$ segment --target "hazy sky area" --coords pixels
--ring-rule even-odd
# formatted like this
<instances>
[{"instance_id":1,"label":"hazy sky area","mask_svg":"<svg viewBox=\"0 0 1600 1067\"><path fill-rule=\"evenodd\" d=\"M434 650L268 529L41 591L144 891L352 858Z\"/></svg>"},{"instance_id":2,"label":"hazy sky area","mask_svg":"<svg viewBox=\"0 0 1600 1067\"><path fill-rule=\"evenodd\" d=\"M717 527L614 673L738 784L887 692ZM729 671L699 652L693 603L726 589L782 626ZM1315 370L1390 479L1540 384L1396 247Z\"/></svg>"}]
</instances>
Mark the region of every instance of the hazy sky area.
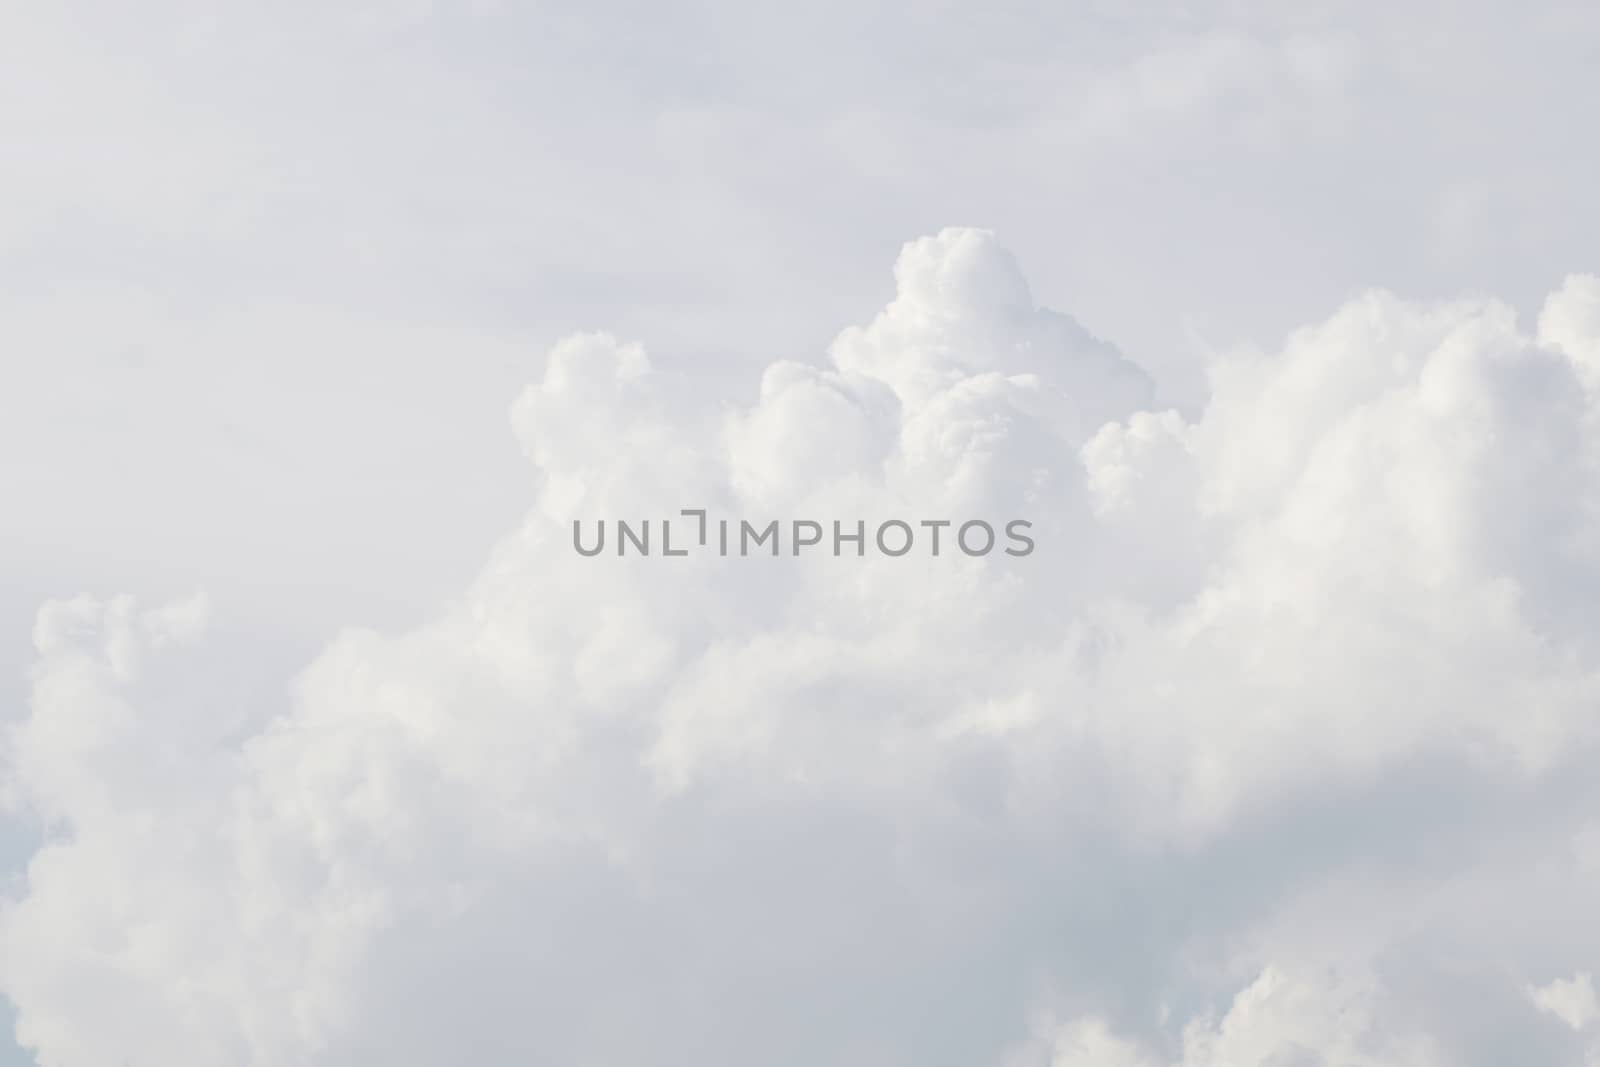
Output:
<instances>
[{"instance_id":1,"label":"hazy sky area","mask_svg":"<svg viewBox=\"0 0 1600 1067\"><path fill-rule=\"evenodd\" d=\"M0 1028L16 1005L28 1054L0 1039L4 1067L514 1064L889 1067L1427 1067L1600 1064L1600 789L1600 208L1600 5L1545 3L452 3L0 3ZM689 505L756 517L1029 514L1041 530L1035 559L726 563L573 559L569 518L660 516Z\"/></svg>"},{"instance_id":2,"label":"hazy sky area","mask_svg":"<svg viewBox=\"0 0 1600 1067\"><path fill-rule=\"evenodd\" d=\"M1600 144L1589 132L1600 51L1600 16L1590 4L871 5L258 4L8 5L0 77L6 367L2 434L7 632L22 634L39 597L84 589L153 592L207 585L230 616L313 640L341 622L409 622L456 588L525 502L526 472L504 429L503 407L556 339L575 329L607 329L745 399L755 370L776 358L817 359L839 328L871 315L893 292L888 267L903 242L953 224L991 227L1026 266L1037 300L1069 312L1149 370L1171 403L1200 401L1206 351L1265 345L1371 286L1418 298L1490 293L1528 311L1571 270L1595 269Z\"/></svg>"}]
</instances>

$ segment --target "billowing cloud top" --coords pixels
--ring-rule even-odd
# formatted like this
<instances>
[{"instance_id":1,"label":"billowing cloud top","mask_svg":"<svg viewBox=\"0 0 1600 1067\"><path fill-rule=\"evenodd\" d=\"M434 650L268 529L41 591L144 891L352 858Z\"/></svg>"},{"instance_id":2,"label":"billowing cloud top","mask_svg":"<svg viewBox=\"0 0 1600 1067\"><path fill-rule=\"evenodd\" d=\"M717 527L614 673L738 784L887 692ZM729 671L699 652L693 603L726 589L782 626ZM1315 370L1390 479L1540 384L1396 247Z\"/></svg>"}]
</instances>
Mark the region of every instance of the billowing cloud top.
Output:
<instances>
[{"instance_id":1,"label":"billowing cloud top","mask_svg":"<svg viewBox=\"0 0 1600 1067\"><path fill-rule=\"evenodd\" d=\"M639 346L594 333L563 340L511 411L515 432L540 477L532 509L448 612L407 634L346 631L307 668L271 718L234 715L203 686L205 604L78 599L39 612L32 703L5 746L12 797L49 830L0 922L0 982L42 1067L349 1064L926 1064L1084 1067L1578 1063L1600 1051L1590 973L1600 952L1600 823L1593 823L1600 632L1592 607L1600 581L1600 278L1574 277L1548 299L1530 335L1507 306L1484 300L1421 305L1373 292L1289 337L1281 352L1232 354L1211 368L1209 404L1195 417L1151 409L1150 378L1068 316L1037 306L1015 260L985 231L952 229L905 246L893 300L869 323L840 333L825 365L775 363L732 411L682 404ZM672 516L682 507L763 520L1028 518L1038 547L1032 555L578 557L571 521Z\"/></svg>"}]
</instances>

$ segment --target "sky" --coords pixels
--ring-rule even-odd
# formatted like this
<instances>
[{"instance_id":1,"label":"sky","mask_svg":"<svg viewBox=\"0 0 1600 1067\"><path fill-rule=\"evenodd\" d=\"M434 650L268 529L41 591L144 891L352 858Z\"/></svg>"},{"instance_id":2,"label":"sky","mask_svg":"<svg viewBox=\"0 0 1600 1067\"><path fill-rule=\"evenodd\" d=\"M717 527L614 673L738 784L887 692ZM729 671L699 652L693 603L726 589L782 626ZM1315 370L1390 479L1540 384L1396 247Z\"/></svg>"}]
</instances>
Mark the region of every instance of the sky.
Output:
<instances>
[{"instance_id":1,"label":"sky","mask_svg":"<svg viewBox=\"0 0 1600 1067\"><path fill-rule=\"evenodd\" d=\"M1584 3L513 3L151 3L0 4L0 995L16 1023L5 1067L419 1063L990 1065L994 1067L1359 1067L1600 1063L1600 807L1592 772L1600 745L1600 227L1600 145L1589 131L1600 80L1600 9ZM1034 553L806 556L583 559L571 550L571 522L675 517L683 507L749 520L1028 519Z\"/></svg>"}]
</instances>

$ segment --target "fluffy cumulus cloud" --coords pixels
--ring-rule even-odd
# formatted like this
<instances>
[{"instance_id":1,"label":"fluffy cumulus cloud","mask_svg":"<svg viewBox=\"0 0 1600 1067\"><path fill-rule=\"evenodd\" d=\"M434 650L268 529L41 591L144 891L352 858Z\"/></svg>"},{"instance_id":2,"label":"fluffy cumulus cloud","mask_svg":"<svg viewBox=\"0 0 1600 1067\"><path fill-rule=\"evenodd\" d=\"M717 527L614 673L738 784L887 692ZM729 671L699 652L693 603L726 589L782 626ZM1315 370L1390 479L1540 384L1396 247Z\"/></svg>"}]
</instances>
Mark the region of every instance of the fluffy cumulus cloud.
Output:
<instances>
[{"instance_id":1,"label":"fluffy cumulus cloud","mask_svg":"<svg viewBox=\"0 0 1600 1067\"><path fill-rule=\"evenodd\" d=\"M1288 975L1270 967L1236 996L1220 1019L1209 1015L1191 1020L1183 1026L1170 1056L1155 1052L1113 1034L1101 1019L1081 1019L1045 1029L1033 1044L1008 1061L1008 1067L1229 1067L1239 1064L1337 1064L1346 1067L1428 1067L1442 1063L1426 1036L1393 1037L1374 1030L1371 980L1334 973L1320 976Z\"/></svg>"},{"instance_id":2,"label":"fluffy cumulus cloud","mask_svg":"<svg viewBox=\"0 0 1600 1067\"><path fill-rule=\"evenodd\" d=\"M1530 994L1540 1010L1558 1018L1573 1029L1581 1031L1600 1018L1600 1010L1590 973L1583 973L1566 980L1556 980L1543 987L1531 989Z\"/></svg>"},{"instance_id":3,"label":"fluffy cumulus cloud","mask_svg":"<svg viewBox=\"0 0 1600 1067\"><path fill-rule=\"evenodd\" d=\"M147 609L124 599L52 602L38 616L31 706L6 732L7 798L44 826L43 842L0 914L0 982L42 1067L352 1064L993 1064L999 1067L1400 1067L1507 1062L1584 1063L1600 944L1600 789L1591 782L1600 724L1600 279L1573 277L1549 298L1531 329L1490 299L1422 304L1371 292L1266 352L1236 352L1211 367L1209 402L1198 412L1151 411L1151 379L1069 316L1038 306L1016 261L986 231L948 230L904 247L893 300L872 321L841 332L823 364L777 363L728 404L698 403L638 345L596 333L564 339L512 408L514 431L538 476L529 512L447 611L408 633L344 632L303 671L270 715L238 710L208 683L204 601ZM672 518L684 507L782 529L781 554L577 555L571 523ZM961 522L1029 520L1033 553L969 555L952 539ZM879 522L949 520L943 549L890 557L870 543ZM867 522L867 550L790 552L788 523Z\"/></svg>"}]
</instances>

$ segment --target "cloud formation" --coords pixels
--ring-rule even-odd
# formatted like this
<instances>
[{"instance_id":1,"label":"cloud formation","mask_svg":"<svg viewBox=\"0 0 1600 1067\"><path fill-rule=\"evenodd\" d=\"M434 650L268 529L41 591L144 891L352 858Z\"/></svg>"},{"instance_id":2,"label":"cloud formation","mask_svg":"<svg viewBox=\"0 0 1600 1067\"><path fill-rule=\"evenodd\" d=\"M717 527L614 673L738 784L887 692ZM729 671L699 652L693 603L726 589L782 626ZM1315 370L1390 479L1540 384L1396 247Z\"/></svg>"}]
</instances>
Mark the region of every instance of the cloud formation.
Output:
<instances>
[{"instance_id":1,"label":"cloud formation","mask_svg":"<svg viewBox=\"0 0 1600 1067\"><path fill-rule=\"evenodd\" d=\"M1574 277L1548 299L1531 334L1508 306L1487 299L1421 304L1371 292L1291 335L1280 350L1218 360L1202 412L1154 411L1150 377L1070 317L1038 306L1016 262L986 231L950 229L904 247L893 300L871 322L840 333L825 364L777 363L731 408L690 403L640 346L595 333L564 339L511 409L513 429L538 478L533 506L448 611L408 633L344 632L306 669L271 717L221 707L202 684L204 602L145 610L125 599L54 602L39 612L31 709L6 735L10 794L50 831L0 918L0 982L42 1067L476 1062L618 1064L1383 1065L1503 1062L1506 1041L1532 1062L1583 1062L1570 1027L1576 992L1539 982L1590 969L1599 951L1600 823L1593 823L1600 634L1589 608L1600 582L1600 278ZM1028 517L1039 545L1031 557L583 558L570 549L571 519L675 514L682 506L770 518Z\"/></svg>"}]
</instances>

